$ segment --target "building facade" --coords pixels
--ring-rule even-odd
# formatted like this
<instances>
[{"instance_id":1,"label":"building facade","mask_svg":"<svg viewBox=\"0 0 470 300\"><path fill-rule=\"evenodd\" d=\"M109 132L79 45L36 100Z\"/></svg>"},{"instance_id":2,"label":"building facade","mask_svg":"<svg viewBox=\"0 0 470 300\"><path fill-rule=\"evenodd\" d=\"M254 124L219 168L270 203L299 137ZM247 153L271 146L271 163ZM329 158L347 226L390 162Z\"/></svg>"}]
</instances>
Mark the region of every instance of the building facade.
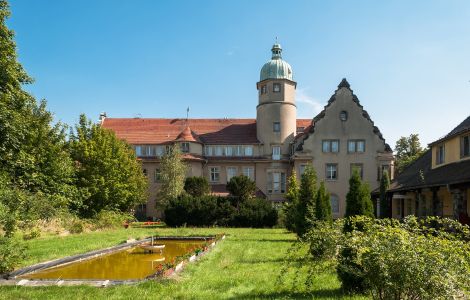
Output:
<instances>
[{"instance_id":1,"label":"building facade","mask_svg":"<svg viewBox=\"0 0 470 300\"><path fill-rule=\"evenodd\" d=\"M453 218L465 224L470 224L470 116L461 123L444 137L428 145L429 149L419 158L399 174L392 183L388 191L388 198L391 204L391 217L402 218L408 215L425 216L436 216Z\"/></svg>"},{"instance_id":2,"label":"building facade","mask_svg":"<svg viewBox=\"0 0 470 300\"><path fill-rule=\"evenodd\" d=\"M142 161L144 170L150 181L149 202L141 208L141 213L147 217L158 217L160 213L155 210L155 201L159 186L159 159L165 153L168 145L179 143L188 167L188 176L203 176L208 178L214 194L227 194L225 186L232 176L245 175L255 181L260 196L277 203L284 201L287 188L287 179L294 169L300 177L306 165L313 164L319 180L323 180L331 194L333 215L338 218L345 213L345 200L352 169L358 169L364 181L367 181L373 190L377 187L383 170L387 170L393 175L393 153L352 90L348 82L344 78L322 112L311 119L297 119L297 108L295 98L296 83L293 79L292 67L282 59L282 48L278 43L272 46L272 57L261 69L260 80L256 85L258 92L258 102L256 106L256 119L182 119L110 118L103 116L100 121L103 127L114 131L116 135L133 145L137 155Z\"/></svg>"}]
</instances>

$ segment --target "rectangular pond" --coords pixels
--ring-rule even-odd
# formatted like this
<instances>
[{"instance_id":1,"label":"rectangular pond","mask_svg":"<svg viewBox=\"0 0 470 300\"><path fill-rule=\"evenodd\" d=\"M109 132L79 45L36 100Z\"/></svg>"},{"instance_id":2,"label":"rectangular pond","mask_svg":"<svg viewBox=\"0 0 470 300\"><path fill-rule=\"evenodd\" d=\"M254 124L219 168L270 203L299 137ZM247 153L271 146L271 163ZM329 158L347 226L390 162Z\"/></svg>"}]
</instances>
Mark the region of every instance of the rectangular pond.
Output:
<instances>
[{"instance_id":1,"label":"rectangular pond","mask_svg":"<svg viewBox=\"0 0 470 300\"><path fill-rule=\"evenodd\" d=\"M211 238L186 238L182 239L172 238L167 238L163 239L157 238L153 241L153 245L164 245L163 249L153 249L153 252L146 249L150 243L148 242L133 246L129 248L99 255L95 255L91 258L78 259L69 263L56 266L30 273L18 276L18 278L34 280L40 279L59 280L142 280L156 273L159 265L173 261L179 256L183 256L203 249L214 240Z\"/></svg>"}]
</instances>

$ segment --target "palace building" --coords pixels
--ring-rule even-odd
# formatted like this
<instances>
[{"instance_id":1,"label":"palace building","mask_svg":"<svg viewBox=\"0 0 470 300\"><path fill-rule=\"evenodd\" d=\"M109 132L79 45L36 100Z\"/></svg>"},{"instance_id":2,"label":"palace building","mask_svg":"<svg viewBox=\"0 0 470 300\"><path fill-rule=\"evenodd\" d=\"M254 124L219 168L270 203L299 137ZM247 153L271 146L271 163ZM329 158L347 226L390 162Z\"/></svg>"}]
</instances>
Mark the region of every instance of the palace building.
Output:
<instances>
[{"instance_id":1,"label":"palace building","mask_svg":"<svg viewBox=\"0 0 470 300\"><path fill-rule=\"evenodd\" d=\"M325 181L326 186L331 195L332 210L335 217L343 216L345 212L345 200L349 186L348 182L353 170L357 168L364 181L368 182L372 190L378 187L381 175L385 169L393 175L393 152L350 87L349 83L343 79L323 110L311 119L297 119L297 109L295 95L296 87L291 66L282 57L282 45L275 43L272 48L272 57L261 69L259 81L256 86L258 91L258 102L256 106L256 119L173 119L151 118L109 118L102 114L101 123L103 127L114 131L118 137L125 140L133 146L137 155L142 160L143 170L147 175L150 185L148 204L141 207L140 214L146 217L159 217L155 207L155 201L159 185L159 162L168 145L179 144L189 168L187 176L204 176L209 180L214 194L227 195L225 186L231 177L244 174L256 182L258 194L273 202L284 202L288 177L295 169L299 177L307 164L312 164L316 171L319 181Z\"/></svg>"}]
</instances>

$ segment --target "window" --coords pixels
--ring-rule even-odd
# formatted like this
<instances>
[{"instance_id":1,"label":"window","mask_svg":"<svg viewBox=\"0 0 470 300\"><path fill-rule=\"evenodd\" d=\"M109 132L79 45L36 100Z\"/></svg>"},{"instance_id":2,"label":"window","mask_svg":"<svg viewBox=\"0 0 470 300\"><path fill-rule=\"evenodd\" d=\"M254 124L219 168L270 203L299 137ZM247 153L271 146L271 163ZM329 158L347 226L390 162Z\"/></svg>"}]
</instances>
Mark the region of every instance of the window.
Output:
<instances>
[{"instance_id":1,"label":"window","mask_svg":"<svg viewBox=\"0 0 470 300\"><path fill-rule=\"evenodd\" d=\"M339 140L323 140L322 143L322 151L325 153L330 152L334 153L338 153L339 151Z\"/></svg>"},{"instance_id":2,"label":"window","mask_svg":"<svg viewBox=\"0 0 470 300\"><path fill-rule=\"evenodd\" d=\"M330 197L331 207L333 215L334 214L339 214L339 200L338 196L332 194Z\"/></svg>"},{"instance_id":3,"label":"window","mask_svg":"<svg viewBox=\"0 0 470 300\"><path fill-rule=\"evenodd\" d=\"M233 154L233 148L230 146L226 146L225 149L225 155L228 156L232 156Z\"/></svg>"},{"instance_id":4,"label":"window","mask_svg":"<svg viewBox=\"0 0 470 300\"><path fill-rule=\"evenodd\" d=\"M147 169L144 168L143 171L144 176L147 176L148 172L147 173Z\"/></svg>"},{"instance_id":5,"label":"window","mask_svg":"<svg viewBox=\"0 0 470 300\"><path fill-rule=\"evenodd\" d=\"M339 116L341 121L346 121L348 117L348 115L347 111L341 111Z\"/></svg>"},{"instance_id":6,"label":"window","mask_svg":"<svg viewBox=\"0 0 470 300\"><path fill-rule=\"evenodd\" d=\"M281 131L280 122L273 122L273 132L279 132Z\"/></svg>"},{"instance_id":7,"label":"window","mask_svg":"<svg viewBox=\"0 0 470 300\"><path fill-rule=\"evenodd\" d=\"M351 153L361 153L365 152L365 141L363 140L348 140L348 152Z\"/></svg>"},{"instance_id":8,"label":"window","mask_svg":"<svg viewBox=\"0 0 470 300\"><path fill-rule=\"evenodd\" d=\"M236 146L235 149L235 155L238 156L242 156L243 154L243 150L242 146Z\"/></svg>"},{"instance_id":9,"label":"window","mask_svg":"<svg viewBox=\"0 0 470 300\"><path fill-rule=\"evenodd\" d=\"M136 156L140 157L141 155L142 157L142 150L141 146L135 146L135 150Z\"/></svg>"},{"instance_id":10,"label":"window","mask_svg":"<svg viewBox=\"0 0 470 300\"><path fill-rule=\"evenodd\" d=\"M281 84L279 83L274 83L273 86L273 92L275 93L279 93L281 90Z\"/></svg>"},{"instance_id":11,"label":"window","mask_svg":"<svg viewBox=\"0 0 470 300\"><path fill-rule=\"evenodd\" d=\"M210 167L210 182L219 182L220 180L220 168L218 167Z\"/></svg>"},{"instance_id":12,"label":"window","mask_svg":"<svg viewBox=\"0 0 470 300\"><path fill-rule=\"evenodd\" d=\"M444 145L438 145L436 149L436 164L441 164L445 162L445 149Z\"/></svg>"},{"instance_id":13,"label":"window","mask_svg":"<svg viewBox=\"0 0 470 300\"><path fill-rule=\"evenodd\" d=\"M228 167L227 170L227 182L229 182L231 178L237 176L237 168L235 167Z\"/></svg>"},{"instance_id":14,"label":"window","mask_svg":"<svg viewBox=\"0 0 470 300\"><path fill-rule=\"evenodd\" d=\"M280 160L281 156L281 147L279 146L273 146L272 149L272 159L275 160Z\"/></svg>"},{"instance_id":15,"label":"window","mask_svg":"<svg viewBox=\"0 0 470 300\"><path fill-rule=\"evenodd\" d=\"M252 167L243 167L243 175L250 178L252 180L254 180L254 168Z\"/></svg>"},{"instance_id":16,"label":"window","mask_svg":"<svg viewBox=\"0 0 470 300\"><path fill-rule=\"evenodd\" d=\"M253 154L253 147L251 146L245 146L244 149L245 147L244 152L245 156L252 156Z\"/></svg>"},{"instance_id":17,"label":"window","mask_svg":"<svg viewBox=\"0 0 470 300\"><path fill-rule=\"evenodd\" d=\"M213 147L211 146L205 146L205 155L208 156L212 156L213 154Z\"/></svg>"},{"instance_id":18,"label":"window","mask_svg":"<svg viewBox=\"0 0 470 300\"><path fill-rule=\"evenodd\" d=\"M299 167L299 174L301 177L303 173L304 173L307 166L306 164L301 164Z\"/></svg>"},{"instance_id":19,"label":"window","mask_svg":"<svg viewBox=\"0 0 470 300\"><path fill-rule=\"evenodd\" d=\"M181 146L181 152L184 153L189 153L190 151L190 143L186 142L182 142L184 143L181 143L180 148Z\"/></svg>"},{"instance_id":20,"label":"window","mask_svg":"<svg viewBox=\"0 0 470 300\"><path fill-rule=\"evenodd\" d=\"M336 180L337 178L337 164L327 164L326 167L326 179L329 180Z\"/></svg>"},{"instance_id":21,"label":"window","mask_svg":"<svg viewBox=\"0 0 470 300\"><path fill-rule=\"evenodd\" d=\"M155 171L154 176L154 182L159 182L161 179L161 170L157 168Z\"/></svg>"},{"instance_id":22,"label":"window","mask_svg":"<svg viewBox=\"0 0 470 300\"><path fill-rule=\"evenodd\" d=\"M215 149L215 156L222 156L223 154L223 150L222 146L216 146Z\"/></svg>"},{"instance_id":23,"label":"window","mask_svg":"<svg viewBox=\"0 0 470 300\"><path fill-rule=\"evenodd\" d=\"M461 157L466 157L470 156L470 136L466 136L461 138Z\"/></svg>"},{"instance_id":24,"label":"window","mask_svg":"<svg viewBox=\"0 0 470 300\"><path fill-rule=\"evenodd\" d=\"M268 193L285 193L286 187L286 174L283 172L277 171L273 171L275 172L269 172L268 175Z\"/></svg>"},{"instance_id":25,"label":"window","mask_svg":"<svg viewBox=\"0 0 470 300\"><path fill-rule=\"evenodd\" d=\"M165 154L165 150L164 146L157 146L156 149L156 156L159 156L160 157L164 155Z\"/></svg>"},{"instance_id":26,"label":"window","mask_svg":"<svg viewBox=\"0 0 470 300\"><path fill-rule=\"evenodd\" d=\"M353 175L354 171L356 171L358 172L361 179L363 179L363 164L357 163L353 163L352 165L351 163L351 168L350 173L351 171L351 176Z\"/></svg>"},{"instance_id":27,"label":"window","mask_svg":"<svg viewBox=\"0 0 470 300\"><path fill-rule=\"evenodd\" d=\"M306 127L297 127L296 129L296 133L297 135L304 132L305 128Z\"/></svg>"},{"instance_id":28,"label":"window","mask_svg":"<svg viewBox=\"0 0 470 300\"><path fill-rule=\"evenodd\" d=\"M266 85L262 85L261 88L261 94L266 94L267 90L267 89Z\"/></svg>"}]
</instances>

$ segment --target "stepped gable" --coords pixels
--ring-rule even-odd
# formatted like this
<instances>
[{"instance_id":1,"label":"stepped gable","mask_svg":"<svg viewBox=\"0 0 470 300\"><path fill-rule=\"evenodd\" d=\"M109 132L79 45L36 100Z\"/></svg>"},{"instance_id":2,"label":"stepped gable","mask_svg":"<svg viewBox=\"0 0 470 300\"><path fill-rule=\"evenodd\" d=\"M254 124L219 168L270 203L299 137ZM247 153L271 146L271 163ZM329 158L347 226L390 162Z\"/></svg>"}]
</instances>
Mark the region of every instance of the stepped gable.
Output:
<instances>
[{"instance_id":1,"label":"stepped gable","mask_svg":"<svg viewBox=\"0 0 470 300\"><path fill-rule=\"evenodd\" d=\"M322 119L325 115L326 111L331 104L336 100L336 95L338 91L342 88L346 88L350 90L352 95L352 99L362 110L362 116L372 123L373 127L373 131L379 138L385 142L382 134L377 126L375 126L367 111L363 107L360 103L358 98L350 87L350 85L346 78L343 78L341 82L339 83L338 87L330 98L327 104L321 112L314 117L308 131L304 134L298 137L299 140L302 139L298 145L295 151L302 151L304 142L315 130L315 124ZM389 144L385 143L385 150L388 152L393 152Z\"/></svg>"}]
</instances>

